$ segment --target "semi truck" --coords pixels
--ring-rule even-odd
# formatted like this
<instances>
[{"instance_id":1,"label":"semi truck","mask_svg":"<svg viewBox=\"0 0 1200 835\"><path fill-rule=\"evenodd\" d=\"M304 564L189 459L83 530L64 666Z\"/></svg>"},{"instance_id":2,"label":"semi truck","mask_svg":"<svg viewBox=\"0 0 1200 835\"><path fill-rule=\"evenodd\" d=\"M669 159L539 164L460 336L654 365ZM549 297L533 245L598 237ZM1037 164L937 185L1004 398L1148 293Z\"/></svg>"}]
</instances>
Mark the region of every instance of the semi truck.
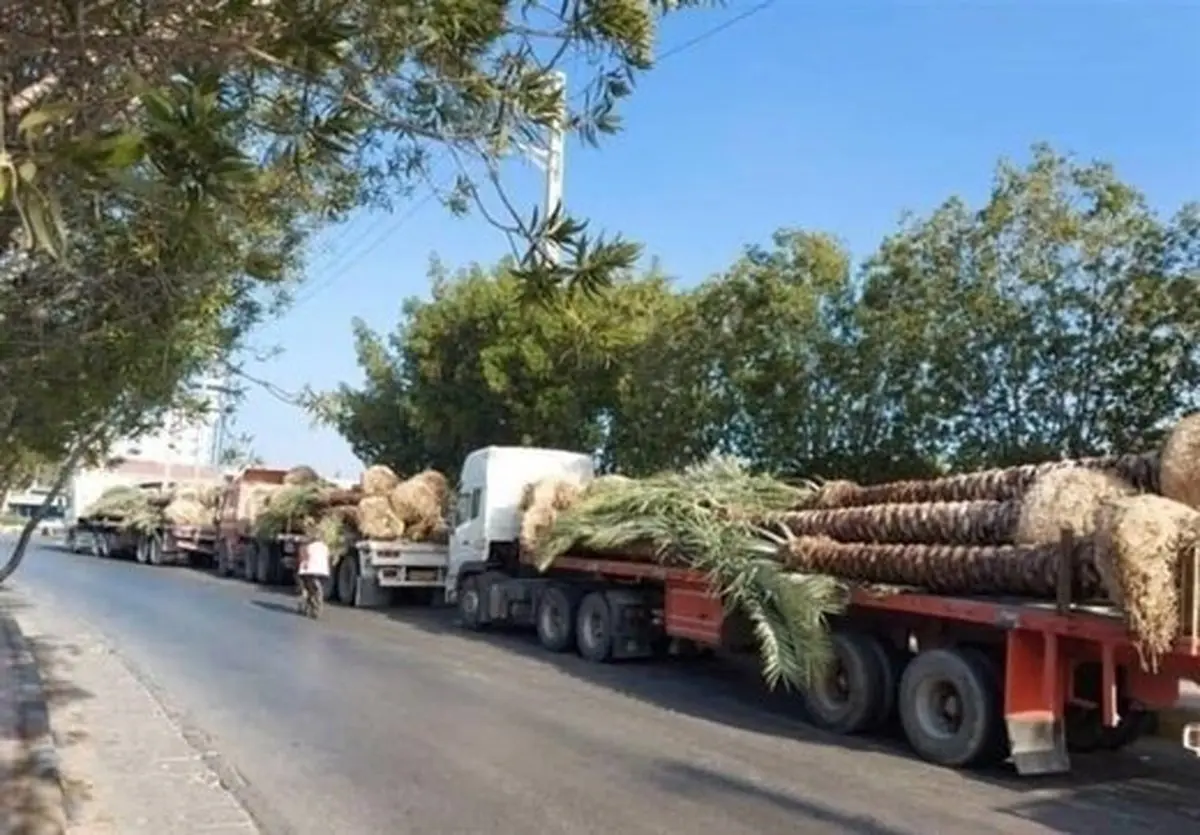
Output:
<instances>
[{"instance_id":1,"label":"semi truck","mask_svg":"<svg viewBox=\"0 0 1200 835\"><path fill-rule=\"evenodd\" d=\"M99 516L79 516L66 531L66 546L74 552L87 551L97 556L134 559L139 563L153 565L178 565L183 564L201 567L208 565L214 557L216 549L217 525L170 525L165 522L151 530L137 531L129 529L118 519ZM140 481L129 485L148 492L161 492L179 486L175 483L159 481Z\"/></svg>"},{"instance_id":2,"label":"semi truck","mask_svg":"<svg viewBox=\"0 0 1200 835\"><path fill-rule=\"evenodd\" d=\"M924 759L947 767L967 767L1010 757L1021 776L1069 772L1071 753L1118 749L1134 741L1157 712L1178 702L1181 680L1200 681L1200 567L1195 556L1180 576L1181 631L1174 647L1149 671L1142 663L1118 612L1108 607L1082 607L1070 599L1071 543L1063 542L1057 601L954 597L917 593L881 594L864 589L852 590L848 609L830 626L835 658L833 673L800 694L811 722L837 734L866 734L898 720L911 747ZM445 591L464 629L481 630L494 625L531 628L544 650L558 653L574 651L587 660L599 663L654 656L672 649L742 651L753 648L752 631L741 613L728 610L703 573L626 559L565 555L543 574L521 559L518 504L524 484L548 477L585 481L593 476L591 457L574 452L491 447L471 453L463 464ZM1185 728L1183 745L1200 752L1200 727Z\"/></svg>"}]
</instances>

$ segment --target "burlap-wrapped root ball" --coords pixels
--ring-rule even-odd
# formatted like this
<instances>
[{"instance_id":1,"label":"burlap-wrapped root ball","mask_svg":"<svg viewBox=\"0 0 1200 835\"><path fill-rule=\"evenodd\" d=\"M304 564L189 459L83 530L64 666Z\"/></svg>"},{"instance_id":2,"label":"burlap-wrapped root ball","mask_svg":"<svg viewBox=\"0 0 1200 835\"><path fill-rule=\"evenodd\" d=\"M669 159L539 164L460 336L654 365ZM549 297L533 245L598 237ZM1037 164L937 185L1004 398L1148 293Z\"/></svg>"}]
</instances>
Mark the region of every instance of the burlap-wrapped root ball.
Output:
<instances>
[{"instance_id":1,"label":"burlap-wrapped root ball","mask_svg":"<svg viewBox=\"0 0 1200 835\"><path fill-rule=\"evenodd\" d=\"M1021 510L1015 537L1017 544L1051 544L1060 541L1063 529L1068 528L1076 538L1089 536L1095 531L1097 513L1106 501L1132 495L1136 492L1133 487L1110 472L1079 467L1065 467L1047 472L1036 480L1021 501Z\"/></svg>"},{"instance_id":2,"label":"burlap-wrapped root ball","mask_svg":"<svg viewBox=\"0 0 1200 835\"><path fill-rule=\"evenodd\" d=\"M1162 495L1195 509L1200 509L1200 412L1183 418L1167 436L1160 455L1160 487Z\"/></svg>"},{"instance_id":3,"label":"burlap-wrapped root ball","mask_svg":"<svg viewBox=\"0 0 1200 835\"><path fill-rule=\"evenodd\" d=\"M366 469L361 477L360 482L363 493L369 496L385 496L400 483L400 478L392 469L384 465L375 465Z\"/></svg>"},{"instance_id":4,"label":"burlap-wrapped root ball","mask_svg":"<svg viewBox=\"0 0 1200 835\"><path fill-rule=\"evenodd\" d=\"M582 485L575 481L551 478L542 480L527 488L529 503L522 516L520 539L523 550L531 554L536 552L538 546L553 527L559 513L573 506L579 499L583 491Z\"/></svg>"}]
</instances>

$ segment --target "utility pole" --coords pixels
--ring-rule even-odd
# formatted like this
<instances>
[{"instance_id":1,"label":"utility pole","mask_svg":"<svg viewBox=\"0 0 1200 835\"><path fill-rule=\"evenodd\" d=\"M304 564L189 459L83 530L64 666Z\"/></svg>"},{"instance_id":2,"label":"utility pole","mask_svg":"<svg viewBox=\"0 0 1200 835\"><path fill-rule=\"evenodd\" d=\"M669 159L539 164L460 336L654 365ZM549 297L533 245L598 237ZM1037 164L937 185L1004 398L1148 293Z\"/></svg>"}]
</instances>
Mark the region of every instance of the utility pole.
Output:
<instances>
[{"instance_id":1,"label":"utility pole","mask_svg":"<svg viewBox=\"0 0 1200 835\"><path fill-rule=\"evenodd\" d=\"M548 128L544 147L522 145L521 149L545 174L544 192L543 219L547 219L560 210L563 201L566 105L566 75L561 71L552 71L551 76L558 101L557 115ZM562 256L556 243L546 239L543 244L545 254L552 265L558 265Z\"/></svg>"}]
</instances>

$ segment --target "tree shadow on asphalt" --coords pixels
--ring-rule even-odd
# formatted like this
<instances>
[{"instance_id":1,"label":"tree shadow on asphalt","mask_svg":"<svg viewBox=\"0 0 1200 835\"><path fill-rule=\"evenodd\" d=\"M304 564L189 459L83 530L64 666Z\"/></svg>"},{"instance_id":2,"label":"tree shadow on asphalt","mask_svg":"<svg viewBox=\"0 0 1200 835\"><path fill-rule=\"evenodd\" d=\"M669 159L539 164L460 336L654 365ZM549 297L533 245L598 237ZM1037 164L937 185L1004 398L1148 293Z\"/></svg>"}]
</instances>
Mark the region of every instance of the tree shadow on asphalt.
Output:
<instances>
[{"instance_id":1,"label":"tree shadow on asphalt","mask_svg":"<svg viewBox=\"0 0 1200 835\"><path fill-rule=\"evenodd\" d=\"M551 666L570 676L670 711L756 733L889 757L935 771L945 770L921 764L908 748L896 723L872 737L839 737L804 724L805 716L799 697L781 688L770 692L762 682L755 657L670 658L599 665L585 661L573 653L553 654L542 649L531 635L507 631L467 632L456 625L454 611L448 608L402 607L380 610L389 619L434 635L447 635L490 646ZM1003 803L996 811L1070 835L1128 835L1132 832L1200 832L1200 763L1159 739L1123 752L1072 757L1072 774L1020 779L1009 765L960 773L961 779L1018 794L1014 801ZM806 813L816 819L867 835L891 835L894 831L874 820L823 821L820 809ZM723 791L763 791L750 784L734 786L725 775L713 774L708 781L724 781ZM691 783L680 771L673 777L676 784ZM1175 817L1164 830L1163 815ZM800 801L784 796L780 803Z\"/></svg>"},{"instance_id":2,"label":"tree shadow on asphalt","mask_svg":"<svg viewBox=\"0 0 1200 835\"><path fill-rule=\"evenodd\" d=\"M80 743L88 737L82 729L74 729L63 735L55 725L70 705L95 696L71 681L71 660L82 653L77 645L43 635L23 634L27 655L10 655L3 682L6 751L12 760L5 764L5 778L0 789L0 808L5 832L20 833L62 831L64 809L89 799L90 791L86 783L68 778L60 771L56 750ZM9 594L0 592L0 611L11 616L30 606Z\"/></svg>"}]
</instances>

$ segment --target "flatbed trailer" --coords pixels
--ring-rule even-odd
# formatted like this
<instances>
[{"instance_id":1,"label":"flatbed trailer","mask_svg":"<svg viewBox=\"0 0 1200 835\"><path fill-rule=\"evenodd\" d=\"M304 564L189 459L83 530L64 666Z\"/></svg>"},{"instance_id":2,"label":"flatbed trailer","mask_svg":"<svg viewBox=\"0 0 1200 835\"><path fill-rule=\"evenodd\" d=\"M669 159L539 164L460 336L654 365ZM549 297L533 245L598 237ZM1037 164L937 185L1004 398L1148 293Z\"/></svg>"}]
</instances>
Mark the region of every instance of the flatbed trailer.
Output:
<instances>
[{"instance_id":1,"label":"flatbed trailer","mask_svg":"<svg viewBox=\"0 0 1200 835\"><path fill-rule=\"evenodd\" d=\"M1117 749L1134 741L1157 711L1174 706L1179 697L1181 679L1200 680L1200 574L1194 557L1181 576L1181 633L1175 646L1151 669L1144 666L1118 613L1110 607L1084 606L1070 600L1070 546L1064 541L1057 601L942 596L906 591L852 590L846 611L831 624L836 661L833 675L801 694L813 723L843 735L869 732L898 718L912 747L926 760L958 768L1010 758L1021 775L1069 772L1069 753ZM656 655L671 644L738 651L755 646L744 615L729 611L701 572L631 560L564 556L544 575L521 563L516 543L494 543L486 559L456 566L449 598L457 603L461 624L473 630L495 625L533 626L544 649L559 652L573 650L595 662ZM1200 753L1200 727L1188 726L1183 744Z\"/></svg>"}]
</instances>

